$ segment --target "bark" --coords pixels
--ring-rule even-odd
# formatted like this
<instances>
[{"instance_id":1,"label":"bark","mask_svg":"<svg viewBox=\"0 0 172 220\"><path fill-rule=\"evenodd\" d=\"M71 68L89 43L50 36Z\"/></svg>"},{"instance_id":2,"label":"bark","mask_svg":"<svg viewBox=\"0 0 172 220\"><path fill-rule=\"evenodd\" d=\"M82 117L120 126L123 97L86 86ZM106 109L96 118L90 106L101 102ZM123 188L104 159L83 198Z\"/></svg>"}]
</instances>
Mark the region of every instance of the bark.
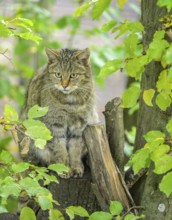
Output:
<instances>
[{"instance_id":1,"label":"bark","mask_svg":"<svg viewBox=\"0 0 172 220\"><path fill-rule=\"evenodd\" d=\"M109 147L106 134L103 125L90 125L92 126L87 126L84 132L84 137L88 150L90 161L92 177L94 185L95 193L103 210L108 210L109 205L111 200L117 200L121 202L126 209L128 209L134 205L132 199L118 170L112 158Z\"/></svg>"},{"instance_id":2,"label":"bark","mask_svg":"<svg viewBox=\"0 0 172 220\"><path fill-rule=\"evenodd\" d=\"M145 208L144 214L146 215L146 219L157 220L166 219L171 220L170 213L172 213L172 206L170 206L170 200L172 199L172 195L168 200L159 189L158 186L161 180L162 176L153 174L152 170L153 168L153 164L149 169L147 177L142 182L140 186L139 185L140 190L134 189L136 197L139 193L140 199L136 202ZM155 103L153 107L148 107L144 102L142 98L140 98L140 108L138 112L137 131L135 145L137 149L144 147L145 141L142 136L151 130L160 130L165 132L165 127L170 115L169 109L164 112L157 107ZM158 2L155 0L142 0L142 22L145 28L143 39L144 48L147 48L149 44L152 40L154 32L159 29L159 19L164 16L168 12L163 8L158 8L156 4ZM152 62L146 66L145 71L142 76L141 83L141 87L142 91L149 89L156 89L156 82L160 73L162 68L159 62ZM165 208L163 212L161 208L159 210L160 204L164 204Z\"/></svg>"},{"instance_id":3,"label":"bark","mask_svg":"<svg viewBox=\"0 0 172 220\"><path fill-rule=\"evenodd\" d=\"M104 113L105 117L106 125L106 131L110 148L112 156L121 172L122 174L124 171L124 157L125 159L124 152L124 131L123 114L123 110L120 106L122 100L118 97L110 101L106 104Z\"/></svg>"}]
</instances>

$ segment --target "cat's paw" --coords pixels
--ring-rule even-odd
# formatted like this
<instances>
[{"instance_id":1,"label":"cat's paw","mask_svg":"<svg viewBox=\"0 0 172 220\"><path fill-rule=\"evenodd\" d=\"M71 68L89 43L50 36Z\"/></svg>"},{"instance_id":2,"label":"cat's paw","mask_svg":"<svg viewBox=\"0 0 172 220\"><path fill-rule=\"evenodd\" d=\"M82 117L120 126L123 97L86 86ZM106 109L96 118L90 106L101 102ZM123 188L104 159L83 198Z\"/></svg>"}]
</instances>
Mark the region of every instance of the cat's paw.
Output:
<instances>
[{"instance_id":1,"label":"cat's paw","mask_svg":"<svg viewBox=\"0 0 172 220\"><path fill-rule=\"evenodd\" d=\"M69 179L71 177L71 173L69 172L67 173L58 174L59 177L65 179Z\"/></svg>"},{"instance_id":2,"label":"cat's paw","mask_svg":"<svg viewBox=\"0 0 172 220\"><path fill-rule=\"evenodd\" d=\"M83 166L77 165L79 166L72 167L70 172L70 176L76 178L81 178L83 176L84 172L84 166Z\"/></svg>"}]
</instances>

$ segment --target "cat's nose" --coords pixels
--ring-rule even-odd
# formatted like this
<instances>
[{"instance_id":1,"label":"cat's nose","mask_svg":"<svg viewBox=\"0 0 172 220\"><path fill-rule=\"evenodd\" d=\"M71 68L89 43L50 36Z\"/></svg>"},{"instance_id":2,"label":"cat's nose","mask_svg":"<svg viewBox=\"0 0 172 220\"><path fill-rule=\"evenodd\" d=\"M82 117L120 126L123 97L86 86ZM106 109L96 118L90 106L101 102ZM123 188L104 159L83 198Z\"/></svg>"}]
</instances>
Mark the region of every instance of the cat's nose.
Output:
<instances>
[{"instance_id":1,"label":"cat's nose","mask_svg":"<svg viewBox=\"0 0 172 220\"><path fill-rule=\"evenodd\" d=\"M64 89L68 87L69 83L67 80L63 80L62 82L62 86Z\"/></svg>"},{"instance_id":2,"label":"cat's nose","mask_svg":"<svg viewBox=\"0 0 172 220\"><path fill-rule=\"evenodd\" d=\"M68 86L69 85L62 85L62 86L65 90Z\"/></svg>"}]
</instances>

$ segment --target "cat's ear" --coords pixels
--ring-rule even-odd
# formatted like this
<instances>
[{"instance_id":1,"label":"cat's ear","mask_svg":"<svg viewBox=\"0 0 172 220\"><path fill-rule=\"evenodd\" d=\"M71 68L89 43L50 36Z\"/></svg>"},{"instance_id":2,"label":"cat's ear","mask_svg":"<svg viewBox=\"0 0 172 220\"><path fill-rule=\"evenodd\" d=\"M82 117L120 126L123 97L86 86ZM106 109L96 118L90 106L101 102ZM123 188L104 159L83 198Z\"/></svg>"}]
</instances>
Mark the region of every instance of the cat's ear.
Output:
<instances>
[{"instance_id":1,"label":"cat's ear","mask_svg":"<svg viewBox=\"0 0 172 220\"><path fill-rule=\"evenodd\" d=\"M90 50L87 48L83 50L79 50L75 52L75 56L86 65L88 65L90 61Z\"/></svg>"},{"instance_id":2,"label":"cat's ear","mask_svg":"<svg viewBox=\"0 0 172 220\"><path fill-rule=\"evenodd\" d=\"M45 48L45 51L47 55L49 62L50 63L54 62L52 61L56 59L57 59L60 53L60 50L51 49L49 48Z\"/></svg>"}]
</instances>

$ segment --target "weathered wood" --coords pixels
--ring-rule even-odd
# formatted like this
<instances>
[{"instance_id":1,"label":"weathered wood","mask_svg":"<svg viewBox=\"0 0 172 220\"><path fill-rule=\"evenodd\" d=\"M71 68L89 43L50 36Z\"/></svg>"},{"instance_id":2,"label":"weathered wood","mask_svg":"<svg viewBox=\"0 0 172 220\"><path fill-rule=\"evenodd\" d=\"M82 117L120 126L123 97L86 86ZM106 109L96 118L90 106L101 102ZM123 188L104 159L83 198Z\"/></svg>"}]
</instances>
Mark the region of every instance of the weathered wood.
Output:
<instances>
[{"instance_id":1,"label":"weathered wood","mask_svg":"<svg viewBox=\"0 0 172 220\"><path fill-rule=\"evenodd\" d=\"M111 152L112 156L114 159L118 167L123 174L124 170L124 157L125 159L124 152L124 131L123 114L123 110L120 106L120 105L122 102L121 98L117 97L107 103L105 107L105 111L103 112L105 116L106 126L106 131L108 139Z\"/></svg>"},{"instance_id":2,"label":"weathered wood","mask_svg":"<svg viewBox=\"0 0 172 220\"><path fill-rule=\"evenodd\" d=\"M132 198L125 187L125 184L120 175L118 170L112 158L110 151L106 133L103 125L98 124L96 125L91 125L86 128L84 132L84 138L87 146L90 159L91 170L94 186L94 190L98 196L97 197L100 205L103 210L108 210L109 204L111 200L117 200L121 202L126 209L129 209L133 204Z\"/></svg>"}]
</instances>

